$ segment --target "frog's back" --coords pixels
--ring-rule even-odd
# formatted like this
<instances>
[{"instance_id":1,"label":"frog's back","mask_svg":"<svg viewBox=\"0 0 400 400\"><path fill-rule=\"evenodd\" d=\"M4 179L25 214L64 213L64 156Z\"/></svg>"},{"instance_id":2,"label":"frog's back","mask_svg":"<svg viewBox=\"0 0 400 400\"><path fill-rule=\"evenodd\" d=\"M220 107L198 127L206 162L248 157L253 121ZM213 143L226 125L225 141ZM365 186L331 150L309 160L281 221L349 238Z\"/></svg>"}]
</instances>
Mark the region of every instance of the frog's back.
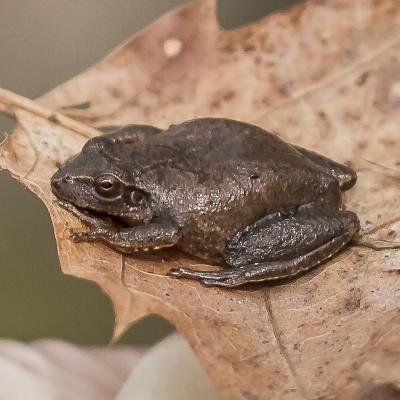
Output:
<instances>
[{"instance_id":1,"label":"frog's back","mask_svg":"<svg viewBox=\"0 0 400 400\"><path fill-rule=\"evenodd\" d=\"M172 126L156 139L174 147L178 151L182 158L189 158L194 168L197 166L201 170L224 166L233 162L236 164L248 162L253 165L265 166L283 162L295 162L296 158L301 161L296 150L276 136L267 132L261 128L247 123L221 118L200 118Z\"/></svg>"},{"instance_id":2,"label":"frog's back","mask_svg":"<svg viewBox=\"0 0 400 400\"><path fill-rule=\"evenodd\" d=\"M261 207L269 206L273 210L274 204L281 201L277 191L288 196L291 189L298 191L295 185L305 180L311 182L313 177L318 180L321 173L318 167L301 154L295 147L259 127L242 122L219 118L200 118L172 126L165 131L152 137L141 147L133 148L130 158L134 164L134 169L138 174L138 179L143 179L145 186L151 185L151 193L157 187L168 193L172 188L184 196L201 193L203 197L209 197L213 192L217 193L225 207L234 194L235 199L240 199L242 204L249 198L254 197Z\"/></svg>"}]
</instances>

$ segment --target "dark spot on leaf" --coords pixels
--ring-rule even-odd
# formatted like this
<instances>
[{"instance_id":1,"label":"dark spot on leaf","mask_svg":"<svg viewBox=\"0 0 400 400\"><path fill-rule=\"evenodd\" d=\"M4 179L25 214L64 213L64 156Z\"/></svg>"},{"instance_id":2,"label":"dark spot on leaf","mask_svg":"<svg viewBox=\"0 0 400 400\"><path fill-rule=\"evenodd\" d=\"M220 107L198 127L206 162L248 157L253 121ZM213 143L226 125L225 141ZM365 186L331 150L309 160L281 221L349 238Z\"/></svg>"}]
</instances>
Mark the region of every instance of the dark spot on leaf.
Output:
<instances>
[{"instance_id":1,"label":"dark spot on leaf","mask_svg":"<svg viewBox=\"0 0 400 400\"><path fill-rule=\"evenodd\" d=\"M299 15L296 15L292 16L290 20L292 24L296 24L300 21L300 17Z\"/></svg>"},{"instance_id":2,"label":"dark spot on leaf","mask_svg":"<svg viewBox=\"0 0 400 400\"><path fill-rule=\"evenodd\" d=\"M367 146L369 144L365 141L360 141L358 145L359 149L365 149Z\"/></svg>"},{"instance_id":3,"label":"dark spot on leaf","mask_svg":"<svg viewBox=\"0 0 400 400\"><path fill-rule=\"evenodd\" d=\"M387 237L390 238L395 238L397 236L397 232L396 231L392 229L393 230L391 230L387 233Z\"/></svg>"},{"instance_id":4,"label":"dark spot on leaf","mask_svg":"<svg viewBox=\"0 0 400 400\"><path fill-rule=\"evenodd\" d=\"M351 288L350 291L349 297L347 298L345 302L345 306L346 310L352 312L360 308L361 298L361 289L357 288Z\"/></svg>"},{"instance_id":5,"label":"dark spot on leaf","mask_svg":"<svg viewBox=\"0 0 400 400\"><path fill-rule=\"evenodd\" d=\"M355 85L361 86L367 82L369 75L369 73L370 72L366 71L357 78L355 82L357 84Z\"/></svg>"},{"instance_id":6,"label":"dark spot on leaf","mask_svg":"<svg viewBox=\"0 0 400 400\"><path fill-rule=\"evenodd\" d=\"M234 52L234 48L233 48L232 44L230 44L226 45L223 49L223 51L224 51L229 54L232 54Z\"/></svg>"},{"instance_id":7,"label":"dark spot on leaf","mask_svg":"<svg viewBox=\"0 0 400 400\"><path fill-rule=\"evenodd\" d=\"M253 44L245 44L243 48L244 51L247 52L255 51L256 48L255 47Z\"/></svg>"},{"instance_id":8,"label":"dark spot on leaf","mask_svg":"<svg viewBox=\"0 0 400 400\"><path fill-rule=\"evenodd\" d=\"M70 105L62 107L62 109L68 110L69 109L74 109L83 110L87 109L91 107L91 102L83 102L78 104Z\"/></svg>"},{"instance_id":9,"label":"dark spot on leaf","mask_svg":"<svg viewBox=\"0 0 400 400\"><path fill-rule=\"evenodd\" d=\"M50 122L57 123L59 122L59 120L58 116L54 113L53 113L49 115L48 119Z\"/></svg>"},{"instance_id":10,"label":"dark spot on leaf","mask_svg":"<svg viewBox=\"0 0 400 400\"><path fill-rule=\"evenodd\" d=\"M235 92L233 91L229 91L227 92L223 95L223 99L226 101L230 100L231 99L235 96Z\"/></svg>"}]
</instances>

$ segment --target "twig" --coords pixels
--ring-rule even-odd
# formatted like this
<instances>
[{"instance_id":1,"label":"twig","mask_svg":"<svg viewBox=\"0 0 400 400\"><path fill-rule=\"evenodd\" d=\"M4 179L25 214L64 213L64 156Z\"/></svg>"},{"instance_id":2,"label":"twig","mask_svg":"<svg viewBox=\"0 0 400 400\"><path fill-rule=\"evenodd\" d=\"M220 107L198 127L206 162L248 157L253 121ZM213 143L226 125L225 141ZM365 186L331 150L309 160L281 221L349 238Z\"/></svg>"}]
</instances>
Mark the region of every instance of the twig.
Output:
<instances>
[{"instance_id":1,"label":"twig","mask_svg":"<svg viewBox=\"0 0 400 400\"><path fill-rule=\"evenodd\" d=\"M371 241L363 241L357 240L351 243L351 244L356 247L365 247L370 248L377 251L392 249L400 249L400 242L399 244L393 243L395 244L385 245L379 245L375 244ZM392 243L393 242L382 240L378 240L382 242Z\"/></svg>"},{"instance_id":2,"label":"twig","mask_svg":"<svg viewBox=\"0 0 400 400\"><path fill-rule=\"evenodd\" d=\"M0 88L0 111L13 117L16 117L16 112L20 110L26 111L43 118L55 124L59 125L88 137L97 136L101 134L98 130L87 125L79 122L62 114L49 109L29 99L2 88Z\"/></svg>"}]
</instances>

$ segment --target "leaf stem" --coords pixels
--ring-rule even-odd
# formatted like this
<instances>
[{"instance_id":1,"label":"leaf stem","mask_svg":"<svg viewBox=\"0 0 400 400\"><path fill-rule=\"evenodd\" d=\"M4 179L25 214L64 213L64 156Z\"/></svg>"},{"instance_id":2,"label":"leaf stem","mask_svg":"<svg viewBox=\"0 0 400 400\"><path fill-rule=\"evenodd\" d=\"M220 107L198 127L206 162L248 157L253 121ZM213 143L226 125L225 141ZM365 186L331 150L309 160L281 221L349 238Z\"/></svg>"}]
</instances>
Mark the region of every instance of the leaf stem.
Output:
<instances>
[{"instance_id":1,"label":"leaf stem","mask_svg":"<svg viewBox=\"0 0 400 400\"><path fill-rule=\"evenodd\" d=\"M32 100L5 89L0 88L0 112L4 113L16 118L17 111L26 111L43 118L55 124L59 125L88 137L97 136L101 134L98 130L64 115L64 114L49 109Z\"/></svg>"}]
</instances>

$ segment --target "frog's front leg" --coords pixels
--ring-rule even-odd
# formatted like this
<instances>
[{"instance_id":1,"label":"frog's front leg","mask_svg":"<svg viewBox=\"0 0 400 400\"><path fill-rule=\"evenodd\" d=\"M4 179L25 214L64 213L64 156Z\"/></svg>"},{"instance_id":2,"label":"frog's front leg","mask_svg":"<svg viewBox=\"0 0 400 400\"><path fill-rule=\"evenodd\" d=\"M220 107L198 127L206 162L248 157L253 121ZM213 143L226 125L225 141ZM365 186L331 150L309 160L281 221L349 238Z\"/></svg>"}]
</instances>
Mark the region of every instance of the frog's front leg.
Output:
<instances>
[{"instance_id":1,"label":"frog's front leg","mask_svg":"<svg viewBox=\"0 0 400 400\"><path fill-rule=\"evenodd\" d=\"M61 200L58 200L57 203L63 208L82 221L84 224L93 229L111 227L111 222L109 221L100 219L95 217L88 212L82 209L77 208L76 206L69 202Z\"/></svg>"},{"instance_id":2,"label":"frog's front leg","mask_svg":"<svg viewBox=\"0 0 400 400\"><path fill-rule=\"evenodd\" d=\"M159 221L130 228L126 228L118 230L108 226L102 226L96 227L87 232L79 232L71 234L71 239L75 242L100 242L123 253L131 253L135 251L146 251L152 249L156 249L173 246L179 241L181 234L178 226L172 222L168 221Z\"/></svg>"},{"instance_id":3,"label":"frog's front leg","mask_svg":"<svg viewBox=\"0 0 400 400\"><path fill-rule=\"evenodd\" d=\"M353 236L359 230L359 220L355 214L347 211L327 212L322 210L314 209L299 212L295 215L285 218L265 218L239 232L227 245L224 254L226 261L231 267L221 271L207 272L181 268L170 271L169 275L176 277L181 277L200 280L205 286L235 287L250 282L269 281L294 276L317 265L339 251Z\"/></svg>"}]
</instances>

